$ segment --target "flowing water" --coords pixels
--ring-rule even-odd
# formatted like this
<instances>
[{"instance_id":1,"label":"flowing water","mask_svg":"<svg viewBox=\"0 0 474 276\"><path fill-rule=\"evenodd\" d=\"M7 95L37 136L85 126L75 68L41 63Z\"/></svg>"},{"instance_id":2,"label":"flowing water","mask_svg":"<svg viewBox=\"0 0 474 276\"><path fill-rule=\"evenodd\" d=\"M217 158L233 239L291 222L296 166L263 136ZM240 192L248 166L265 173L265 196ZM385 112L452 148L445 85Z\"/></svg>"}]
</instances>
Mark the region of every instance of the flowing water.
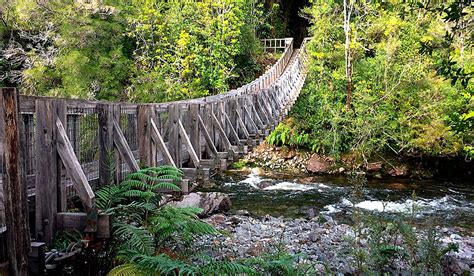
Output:
<instances>
[{"instance_id":1,"label":"flowing water","mask_svg":"<svg viewBox=\"0 0 474 276\"><path fill-rule=\"evenodd\" d=\"M384 179L369 179L363 190L362 198L356 202L351 202L353 189L345 176L332 177L328 176L315 177L282 175L270 177L263 177L258 175L255 169L250 173L230 173L213 179L214 185L206 191L217 191L229 194L232 201L234 210L244 209L256 216L266 215L292 217L305 217L308 213L323 214L328 214L342 222L350 223L353 210L357 208L367 213L382 213L388 216L411 216L414 209L416 219L419 224L428 226L437 225L448 227L459 227L463 232L472 233L474 229L474 186L465 181L425 180L396 179L392 178Z\"/></svg>"}]
</instances>

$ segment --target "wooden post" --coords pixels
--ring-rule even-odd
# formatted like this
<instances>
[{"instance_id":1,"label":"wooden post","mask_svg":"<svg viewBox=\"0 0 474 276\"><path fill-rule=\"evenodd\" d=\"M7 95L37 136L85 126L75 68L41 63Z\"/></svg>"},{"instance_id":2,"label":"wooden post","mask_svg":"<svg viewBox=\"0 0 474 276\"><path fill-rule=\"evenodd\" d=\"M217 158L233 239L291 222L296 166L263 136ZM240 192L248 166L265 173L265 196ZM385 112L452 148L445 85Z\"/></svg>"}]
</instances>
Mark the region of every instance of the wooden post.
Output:
<instances>
[{"instance_id":1,"label":"wooden post","mask_svg":"<svg viewBox=\"0 0 474 276\"><path fill-rule=\"evenodd\" d=\"M169 125L170 129L169 144L169 151L173 160L174 160L175 164L178 168L182 168L181 147L181 141L179 133L180 132L178 122L181 116L181 109L179 104L174 104L169 106Z\"/></svg>"},{"instance_id":2,"label":"wooden post","mask_svg":"<svg viewBox=\"0 0 474 276\"><path fill-rule=\"evenodd\" d=\"M189 107L189 111L188 122L190 130L189 139L190 137L191 143L199 159L201 159L201 144L200 137L201 137L199 129L199 123L198 119L199 115L199 105L197 104L191 104Z\"/></svg>"},{"instance_id":3,"label":"wooden post","mask_svg":"<svg viewBox=\"0 0 474 276\"><path fill-rule=\"evenodd\" d=\"M149 105L139 105L137 110L138 130L138 139L139 155L140 163L145 166L152 166L153 164L152 160L151 147L151 130L150 121L152 117L152 112L154 107Z\"/></svg>"},{"instance_id":4,"label":"wooden post","mask_svg":"<svg viewBox=\"0 0 474 276\"><path fill-rule=\"evenodd\" d=\"M100 104L96 107L98 108L99 130L99 186L102 187L108 185L112 183L112 173L114 169L113 158L113 134L112 113L113 111L110 105L106 104Z\"/></svg>"},{"instance_id":5,"label":"wooden post","mask_svg":"<svg viewBox=\"0 0 474 276\"><path fill-rule=\"evenodd\" d=\"M3 151L5 171L3 175L3 187L7 232L8 256L12 275L27 275L27 265L28 255L30 248L30 238L28 220L28 210L27 197L26 176L23 170L22 163L22 154L20 151L20 137L18 119L18 112L19 108L17 91L13 88L3 88L2 91L0 108L1 124L2 127L1 132L4 136L3 143Z\"/></svg>"},{"instance_id":6,"label":"wooden post","mask_svg":"<svg viewBox=\"0 0 474 276\"><path fill-rule=\"evenodd\" d=\"M114 149L115 155L114 159L115 167L115 174L114 179L115 183L119 183L122 181L123 169L122 163L123 163L121 155L118 148L117 148L114 143ZM118 104L114 104L111 106L112 112L112 130L113 128L113 122L115 121L120 122L121 114L121 106ZM114 132L112 136L114 141L116 133Z\"/></svg>"},{"instance_id":7,"label":"wooden post","mask_svg":"<svg viewBox=\"0 0 474 276\"><path fill-rule=\"evenodd\" d=\"M57 187L57 212L65 212L67 207L67 196L65 183L62 183L62 175L66 172L62 163L59 160L57 152L56 154L56 160L58 160L56 163L57 167L56 169L57 183L56 181ZM56 112L56 116L66 127L67 123L67 108L65 100L56 100L54 103L54 108ZM58 136L56 127L54 130L54 136L56 137ZM77 137L77 143L79 147L79 137ZM76 155L79 155L79 151L77 151Z\"/></svg>"},{"instance_id":8,"label":"wooden post","mask_svg":"<svg viewBox=\"0 0 474 276\"><path fill-rule=\"evenodd\" d=\"M55 229L55 219L57 211L57 194L58 180L57 169L59 165L57 163L57 153L55 141L55 124L54 119L57 118L52 99L36 99L36 135L35 139L36 145L36 178L35 182L36 212L36 239L48 243L52 241Z\"/></svg>"}]
</instances>

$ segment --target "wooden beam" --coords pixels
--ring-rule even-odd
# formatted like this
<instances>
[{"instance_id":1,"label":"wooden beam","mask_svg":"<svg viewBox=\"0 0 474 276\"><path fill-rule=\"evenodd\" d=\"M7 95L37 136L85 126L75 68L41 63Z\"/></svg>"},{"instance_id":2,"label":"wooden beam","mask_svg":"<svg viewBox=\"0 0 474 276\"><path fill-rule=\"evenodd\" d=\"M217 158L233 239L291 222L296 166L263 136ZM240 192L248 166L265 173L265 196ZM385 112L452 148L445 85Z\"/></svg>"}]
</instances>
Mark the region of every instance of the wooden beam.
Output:
<instances>
[{"instance_id":1,"label":"wooden beam","mask_svg":"<svg viewBox=\"0 0 474 276\"><path fill-rule=\"evenodd\" d=\"M241 115L237 108L234 110L237 116L237 120L244 134L244 137L247 139L251 138L250 137L250 135L245 124L242 119Z\"/></svg>"},{"instance_id":2,"label":"wooden beam","mask_svg":"<svg viewBox=\"0 0 474 276\"><path fill-rule=\"evenodd\" d=\"M201 132L202 133L209 148L214 158L218 158L218 152L210 136L209 132L208 132L204 123L200 115L198 115L198 120Z\"/></svg>"},{"instance_id":3,"label":"wooden beam","mask_svg":"<svg viewBox=\"0 0 474 276\"><path fill-rule=\"evenodd\" d=\"M247 115L247 117L252 127L255 131L255 134L258 135L258 131L259 129L252 117L251 114L246 106L244 104L243 109L244 107L244 111Z\"/></svg>"},{"instance_id":4,"label":"wooden beam","mask_svg":"<svg viewBox=\"0 0 474 276\"><path fill-rule=\"evenodd\" d=\"M8 258L12 275L28 275L28 270L27 263L30 244L30 238L28 220L28 209L26 180L26 176L23 170L22 154L20 151L20 139L18 113L19 109L18 94L15 88L2 88L0 100L1 118L0 126L2 127L0 135L3 135L2 151L4 158L5 171L2 175L3 191L6 221L7 233Z\"/></svg>"},{"instance_id":5,"label":"wooden beam","mask_svg":"<svg viewBox=\"0 0 474 276\"><path fill-rule=\"evenodd\" d=\"M82 213L64 212L57 214L57 225L58 231L70 231L74 230L83 231L87 228L87 213ZM97 221L97 238L102 239L106 239L111 238L112 224L110 215L103 214L99 214Z\"/></svg>"},{"instance_id":6,"label":"wooden beam","mask_svg":"<svg viewBox=\"0 0 474 276\"><path fill-rule=\"evenodd\" d=\"M57 167L56 172L57 181L56 179L57 191L57 212L65 212L67 207L67 196L66 187L62 181L62 177L65 173L65 169L63 165L60 161L60 156L59 158L58 154L56 149L55 156L55 162ZM61 99L62 100L56 100L53 105L56 112L56 117L62 121L63 125L67 125L67 110L66 101ZM54 129L54 137L57 137L56 128L52 128Z\"/></svg>"},{"instance_id":7,"label":"wooden beam","mask_svg":"<svg viewBox=\"0 0 474 276\"><path fill-rule=\"evenodd\" d=\"M224 144L228 150L231 146L232 146L224 130L216 117L214 113L211 113L211 118L212 122L218 131L220 136L224 143Z\"/></svg>"},{"instance_id":8,"label":"wooden beam","mask_svg":"<svg viewBox=\"0 0 474 276\"><path fill-rule=\"evenodd\" d=\"M151 151L151 128L149 123L151 118L154 113L154 106L148 105L140 105L137 110L138 130L138 138L137 136L139 151L139 158L141 163L146 166L153 166Z\"/></svg>"},{"instance_id":9,"label":"wooden beam","mask_svg":"<svg viewBox=\"0 0 474 276\"><path fill-rule=\"evenodd\" d=\"M123 159L124 159L130 170L130 171L135 172L139 170L140 169L138 164L131 150L121 129L116 119L113 120L114 134L114 143L116 147Z\"/></svg>"},{"instance_id":10,"label":"wooden beam","mask_svg":"<svg viewBox=\"0 0 474 276\"><path fill-rule=\"evenodd\" d=\"M58 117L56 121L56 126L58 131L57 142L57 149L59 154L68 174L70 177L77 192L79 197L86 208L90 210L95 206L95 195L91 188L78 160L74 152L61 120Z\"/></svg>"},{"instance_id":11,"label":"wooden beam","mask_svg":"<svg viewBox=\"0 0 474 276\"><path fill-rule=\"evenodd\" d=\"M104 186L112 184L112 180L113 178L112 173L114 169L114 160L113 153L114 155L113 138L113 125L112 121L113 117L113 110L110 105L106 104L99 104L97 108L98 110L98 115L99 129L98 133L99 145L99 187L104 187Z\"/></svg>"},{"instance_id":12,"label":"wooden beam","mask_svg":"<svg viewBox=\"0 0 474 276\"><path fill-rule=\"evenodd\" d=\"M55 219L57 211L57 187L58 177L57 172L58 162L56 146L54 142L56 139L57 134L55 130L55 119L61 120L55 116L56 111L54 109L53 100L44 100L38 99L36 102L36 125L35 132L36 166L35 189L36 221L35 225L36 239L51 244L55 230Z\"/></svg>"},{"instance_id":13,"label":"wooden beam","mask_svg":"<svg viewBox=\"0 0 474 276\"><path fill-rule=\"evenodd\" d=\"M155 143L156 143L158 150L160 150L162 154L164 160L167 164L171 166L176 167L176 165L168 150L164 141L153 119L150 121L151 129L151 136Z\"/></svg>"},{"instance_id":14,"label":"wooden beam","mask_svg":"<svg viewBox=\"0 0 474 276\"><path fill-rule=\"evenodd\" d=\"M194 149L192 144L181 121L182 120L178 120L178 126L180 135L184 140L186 147L191 159L194 164L194 165L197 169L199 166L199 158L195 150Z\"/></svg>"},{"instance_id":15,"label":"wooden beam","mask_svg":"<svg viewBox=\"0 0 474 276\"><path fill-rule=\"evenodd\" d=\"M168 149L177 167L181 169L183 161L181 157L181 140L179 134L178 120L180 119L181 115L181 106L178 104L174 104L169 106L169 130L170 128L168 144L169 145Z\"/></svg>"},{"instance_id":16,"label":"wooden beam","mask_svg":"<svg viewBox=\"0 0 474 276\"><path fill-rule=\"evenodd\" d=\"M227 124L228 124L230 129L230 133L234 136L236 143L237 146L240 142L240 138L238 134L233 126L231 121L228 115L227 114L227 113L224 114Z\"/></svg>"}]
</instances>

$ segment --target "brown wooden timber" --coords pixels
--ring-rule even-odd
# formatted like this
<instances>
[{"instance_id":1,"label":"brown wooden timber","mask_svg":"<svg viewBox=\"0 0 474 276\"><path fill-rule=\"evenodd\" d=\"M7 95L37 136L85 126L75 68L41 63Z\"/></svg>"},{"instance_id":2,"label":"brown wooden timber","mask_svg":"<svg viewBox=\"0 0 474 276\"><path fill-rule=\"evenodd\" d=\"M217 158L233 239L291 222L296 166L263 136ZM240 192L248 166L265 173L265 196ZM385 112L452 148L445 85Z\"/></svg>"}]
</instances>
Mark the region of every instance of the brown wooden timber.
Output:
<instances>
[{"instance_id":1,"label":"brown wooden timber","mask_svg":"<svg viewBox=\"0 0 474 276\"><path fill-rule=\"evenodd\" d=\"M58 130L57 145L57 149L63 163L69 176L70 176L79 197L84 205L88 209L92 209L95 205L95 196L82 169L80 164L73 150L70 142L63 125L62 126L61 120L57 119L56 122L56 126Z\"/></svg>"},{"instance_id":2,"label":"brown wooden timber","mask_svg":"<svg viewBox=\"0 0 474 276\"><path fill-rule=\"evenodd\" d=\"M57 196L58 178L57 171L58 165L56 145L54 141L56 141L55 120L61 120L55 116L54 104L53 100L46 100L38 99L36 102L36 135L35 139L36 159L36 176L35 180L36 194L36 239L47 243L51 243L55 229L55 219L57 211Z\"/></svg>"},{"instance_id":3,"label":"brown wooden timber","mask_svg":"<svg viewBox=\"0 0 474 276\"><path fill-rule=\"evenodd\" d=\"M120 127L119 124L116 119L113 120L114 138L114 143L123 160L125 160L125 161L131 172L135 172L139 170L140 169L138 164L130 148Z\"/></svg>"},{"instance_id":4,"label":"brown wooden timber","mask_svg":"<svg viewBox=\"0 0 474 276\"><path fill-rule=\"evenodd\" d=\"M26 176L23 170L19 128L19 114L18 95L16 89L12 88L2 88L1 103L0 102L2 124L1 134L4 135L3 142L3 151L5 171L2 178L3 187L7 235L8 257L11 275L27 275L27 266L28 254L30 247L30 238L28 222L28 212Z\"/></svg>"}]
</instances>

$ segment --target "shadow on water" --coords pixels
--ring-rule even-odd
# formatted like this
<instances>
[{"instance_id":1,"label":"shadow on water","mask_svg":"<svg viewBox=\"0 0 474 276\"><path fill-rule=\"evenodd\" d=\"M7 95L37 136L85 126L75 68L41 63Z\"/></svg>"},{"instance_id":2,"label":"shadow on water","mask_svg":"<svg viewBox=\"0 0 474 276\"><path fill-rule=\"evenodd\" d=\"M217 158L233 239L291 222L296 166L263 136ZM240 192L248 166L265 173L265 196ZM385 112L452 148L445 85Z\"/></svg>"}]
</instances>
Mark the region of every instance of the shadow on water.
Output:
<instances>
[{"instance_id":1,"label":"shadow on water","mask_svg":"<svg viewBox=\"0 0 474 276\"><path fill-rule=\"evenodd\" d=\"M345 176L324 176L314 177L287 175L281 175L269 177L260 176L254 170L251 174L230 172L224 175L214 178L212 187L201 190L223 192L230 195L234 210L244 209L256 216L263 216L267 214L274 216L297 217L304 217L310 212L328 214L342 222L350 223L351 214L355 205L350 201L352 189ZM382 213L387 216L409 216L413 207L415 205L417 210L416 217L418 222L421 226L426 225L454 226L459 227L469 232L474 231L474 187L465 181L435 180L421 180L387 178L383 179L370 179L364 188L363 197L355 206L366 212ZM416 196L414 201L414 191Z\"/></svg>"}]
</instances>

